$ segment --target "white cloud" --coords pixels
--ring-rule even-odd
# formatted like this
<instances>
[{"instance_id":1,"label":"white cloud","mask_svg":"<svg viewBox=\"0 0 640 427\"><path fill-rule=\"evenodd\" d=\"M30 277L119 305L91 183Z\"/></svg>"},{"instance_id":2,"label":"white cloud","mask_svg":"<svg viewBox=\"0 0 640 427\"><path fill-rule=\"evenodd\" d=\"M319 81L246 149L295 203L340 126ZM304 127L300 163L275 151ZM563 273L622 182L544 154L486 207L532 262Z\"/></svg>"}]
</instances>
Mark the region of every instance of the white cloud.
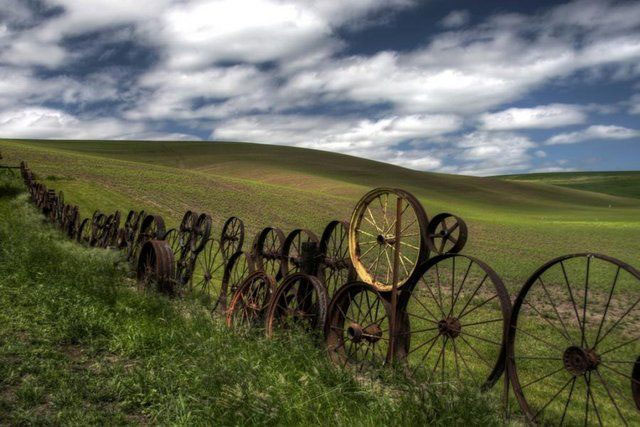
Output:
<instances>
[{"instance_id":1,"label":"white cloud","mask_svg":"<svg viewBox=\"0 0 640 427\"><path fill-rule=\"evenodd\" d=\"M130 134L142 131L142 126L129 123L124 123L115 119L105 119L83 120L62 111L48 108L33 107L0 112L0 134L6 138L30 138L53 139L110 139L125 138Z\"/></svg>"},{"instance_id":2,"label":"white cloud","mask_svg":"<svg viewBox=\"0 0 640 427\"><path fill-rule=\"evenodd\" d=\"M422 139L445 134L458 130L462 123L458 117L449 115L415 115L386 117L378 120L362 120L345 118L315 117L292 115L263 115L239 118L222 123L211 135L214 139L225 140L245 141L295 146L343 153L396 164L412 168L426 169L440 166L440 160L427 150L398 150L394 145L407 140Z\"/></svg>"},{"instance_id":3,"label":"white cloud","mask_svg":"<svg viewBox=\"0 0 640 427\"><path fill-rule=\"evenodd\" d=\"M468 11L464 10L451 11L441 22L443 27L448 28L457 28L463 26L468 23L470 19L470 15Z\"/></svg>"},{"instance_id":4,"label":"white cloud","mask_svg":"<svg viewBox=\"0 0 640 427\"><path fill-rule=\"evenodd\" d=\"M550 138L546 142L547 145L568 144L578 143L583 141L611 139L618 140L640 137L640 130L631 129L619 126L611 125L593 125L579 131L558 134Z\"/></svg>"},{"instance_id":5,"label":"white cloud","mask_svg":"<svg viewBox=\"0 0 640 427\"><path fill-rule=\"evenodd\" d=\"M529 108L511 108L494 113L485 113L480 116L481 128L489 130L510 130L514 129L553 128L582 123L586 120L586 115L581 107L577 105L559 104L551 104Z\"/></svg>"}]
</instances>

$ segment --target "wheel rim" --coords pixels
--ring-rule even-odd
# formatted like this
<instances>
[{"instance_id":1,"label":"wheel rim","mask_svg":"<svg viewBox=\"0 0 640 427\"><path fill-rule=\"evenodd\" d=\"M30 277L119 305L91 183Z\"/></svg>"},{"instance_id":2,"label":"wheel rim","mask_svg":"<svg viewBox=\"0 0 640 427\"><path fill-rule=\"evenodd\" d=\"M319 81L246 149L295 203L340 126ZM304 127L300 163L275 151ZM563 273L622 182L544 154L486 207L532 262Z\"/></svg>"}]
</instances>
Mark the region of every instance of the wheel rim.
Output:
<instances>
[{"instance_id":1,"label":"wheel rim","mask_svg":"<svg viewBox=\"0 0 640 427\"><path fill-rule=\"evenodd\" d=\"M430 250L438 254L453 253L458 253L462 251L466 243L468 235L466 224L462 218L448 213L442 213L433 217L429 223L428 228L428 243Z\"/></svg>"},{"instance_id":2,"label":"wheel rim","mask_svg":"<svg viewBox=\"0 0 640 427\"><path fill-rule=\"evenodd\" d=\"M282 283L275 293L269 306L266 323L266 334L271 337L276 329L286 329L297 328L307 332L319 331L323 328L326 315L327 303L327 296L323 285L317 278L303 273L295 273L284 278Z\"/></svg>"},{"instance_id":3,"label":"wheel rim","mask_svg":"<svg viewBox=\"0 0 640 427\"><path fill-rule=\"evenodd\" d=\"M236 217L230 217L225 223L222 230L221 236L222 252L225 259L228 260L237 252L242 250L244 239L244 224L242 220Z\"/></svg>"},{"instance_id":4,"label":"wheel rim","mask_svg":"<svg viewBox=\"0 0 640 427\"><path fill-rule=\"evenodd\" d=\"M419 264L428 258L426 243L427 216L421 204L411 194L399 189L378 188L366 194L357 204L350 221L349 240L350 257L360 279L381 291L391 291L394 275L393 267L397 239L401 241L396 285L400 288L412 279ZM396 220L400 218L400 235L396 236Z\"/></svg>"},{"instance_id":5,"label":"wheel rim","mask_svg":"<svg viewBox=\"0 0 640 427\"><path fill-rule=\"evenodd\" d=\"M227 315L227 325L235 329L246 330L259 325L264 325L264 315L270 299L275 287L275 283L271 277L263 272L259 271L248 276L233 295Z\"/></svg>"},{"instance_id":6,"label":"wheel rim","mask_svg":"<svg viewBox=\"0 0 640 427\"><path fill-rule=\"evenodd\" d=\"M211 232L212 219L209 215L202 213L197 219L193 228L192 236L191 241L191 251L197 254L202 251L206 244L209 239Z\"/></svg>"},{"instance_id":7,"label":"wheel rim","mask_svg":"<svg viewBox=\"0 0 640 427\"><path fill-rule=\"evenodd\" d=\"M282 251L283 256L282 269L282 276L289 274L304 272L305 268L303 256L303 245L310 243L318 243L318 238L312 231L304 229L295 229L285 238ZM312 274L316 272L308 272Z\"/></svg>"},{"instance_id":8,"label":"wheel rim","mask_svg":"<svg viewBox=\"0 0 640 427\"><path fill-rule=\"evenodd\" d=\"M556 422L571 424L601 424L611 419L616 424L629 424L638 420L638 355L640 351L640 341L637 335L640 313L640 272L620 261L600 254L585 253L559 257L540 267L527 281L516 298L509 328L507 365L515 395L528 420L535 423Z\"/></svg>"},{"instance_id":9,"label":"wheel rim","mask_svg":"<svg viewBox=\"0 0 640 427\"><path fill-rule=\"evenodd\" d=\"M220 295L218 306L222 311L227 311L227 295L233 295L241 284L249 274L253 273L254 269L253 263L248 253L241 251L233 255L226 264L222 285L222 289Z\"/></svg>"},{"instance_id":10,"label":"wheel rim","mask_svg":"<svg viewBox=\"0 0 640 427\"><path fill-rule=\"evenodd\" d=\"M334 296L329 306L325 331L325 336L329 356L332 362L343 367L356 368L359 372L365 368L375 369L386 365L390 358L390 335L389 324L391 307L387 301L370 285L363 282L352 282L339 289Z\"/></svg>"},{"instance_id":11,"label":"wheel rim","mask_svg":"<svg viewBox=\"0 0 640 427\"><path fill-rule=\"evenodd\" d=\"M421 381L442 383L453 382L464 382L485 390L494 385L504 371L504 340L511 307L507 291L501 279L489 266L477 259L469 256L449 254L432 258L419 268L419 278L404 289L399 302L400 317L397 332L396 359L405 365L409 373Z\"/></svg>"},{"instance_id":12,"label":"wheel rim","mask_svg":"<svg viewBox=\"0 0 640 427\"><path fill-rule=\"evenodd\" d=\"M273 278L274 281L278 281L281 277L282 246L284 239L284 235L280 229L273 227L267 227L258 234L254 248L254 253L256 268L263 271L268 275Z\"/></svg>"},{"instance_id":13,"label":"wheel rim","mask_svg":"<svg viewBox=\"0 0 640 427\"><path fill-rule=\"evenodd\" d=\"M208 303L213 302L214 306L211 309L215 309L220 297L225 264L221 251L221 247L218 241L214 239L208 239L205 243L202 250L198 253L192 277L192 284L193 289L202 294L206 299Z\"/></svg>"},{"instance_id":14,"label":"wheel rim","mask_svg":"<svg viewBox=\"0 0 640 427\"><path fill-rule=\"evenodd\" d=\"M328 224L323 233L320 243L321 260L318 271L318 275L326 287L329 299L333 296L337 289L345 284L355 280L355 272L349 254L348 235L349 223L345 221L333 221Z\"/></svg>"}]
</instances>

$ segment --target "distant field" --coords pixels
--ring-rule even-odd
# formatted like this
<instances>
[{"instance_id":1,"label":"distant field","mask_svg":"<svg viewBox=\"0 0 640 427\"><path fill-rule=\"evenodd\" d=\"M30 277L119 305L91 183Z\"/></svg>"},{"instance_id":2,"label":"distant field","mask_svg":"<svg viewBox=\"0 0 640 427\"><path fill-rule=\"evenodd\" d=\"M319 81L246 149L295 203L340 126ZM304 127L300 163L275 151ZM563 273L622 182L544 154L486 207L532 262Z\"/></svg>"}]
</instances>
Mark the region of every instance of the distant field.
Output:
<instances>
[{"instance_id":1,"label":"distant field","mask_svg":"<svg viewBox=\"0 0 640 427\"><path fill-rule=\"evenodd\" d=\"M624 171L622 172L585 172L563 173L547 173L516 175L508 175L497 177L504 180L524 182L535 182L548 184L581 190L596 192L610 195L635 198L640 199L640 171Z\"/></svg>"},{"instance_id":2,"label":"distant field","mask_svg":"<svg viewBox=\"0 0 640 427\"><path fill-rule=\"evenodd\" d=\"M141 208L161 214L170 225L176 225L186 209L210 212L218 233L224 219L232 215L243 217L251 235L266 225L278 225L286 231L302 226L320 233L327 222L336 218L348 219L358 199L371 188L378 186L395 186L411 191L420 199L430 216L443 211L458 214L468 222L470 238L464 253L482 258L502 276L511 292L515 292L535 268L552 257L567 253L586 251L602 252L640 266L640 199L550 185L546 182L474 177L419 172L387 164L332 153L287 147L227 142L41 141L16 141L2 140L0 148L6 162L16 163L23 158L49 187L64 190L67 200L80 204L83 215L90 215L94 209L127 211L132 208ZM610 180L608 186L613 189L615 181Z\"/></svg>"}]
</instances>

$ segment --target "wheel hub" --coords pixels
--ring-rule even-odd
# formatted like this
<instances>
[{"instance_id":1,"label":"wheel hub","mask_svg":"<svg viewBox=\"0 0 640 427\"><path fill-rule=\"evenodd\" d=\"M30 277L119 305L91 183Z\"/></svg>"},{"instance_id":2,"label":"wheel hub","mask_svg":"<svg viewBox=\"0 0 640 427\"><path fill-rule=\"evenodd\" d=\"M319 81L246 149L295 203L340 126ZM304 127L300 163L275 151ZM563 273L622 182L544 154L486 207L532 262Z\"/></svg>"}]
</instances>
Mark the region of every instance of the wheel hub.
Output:
<instances>
[{"instance_id":1,"label":"wheel hub","mask_svg":"<svg viewBox=\"0 0 640 427\"><path fill-rule=\"evenodd\" d=\"M461 332L461 323L457 318L453 317L448 317L438 322L438 328L441 335L444 335L450 338L455 338L459 336Z\"/></svg>"},{"instance_id":2,"label":"wheel hub","mask_svg":"<svg viewBox=\"0 0 640 427\"><path fill-rule=\"evenodd\" d=\"M570 346L565 351L563 355L563 361L565 369L573 375L577 376L596 369L600 362L600 356L592 349L586 349L575 346Z\"/></svg>"},{"instance_id":3,"label":"wheel hub","mask_svg":"<svg viewBox=\"0 0 640 427\"><path fill-rule=\"evenodd\" d=\"M383 333L379 325L375 324L368 326L364 328L360 325L356 323L351 323L347 328L347 335L348 339L354 343L360 343L363 339L370 343L374 343L378 342L381 338Z\"/></svg>"},{"instance_id":4,"label":"wheel hub","mask_svg":"<svg viewBox=\"0 0 640 427\"><path fill-rule=\"evenodd\" d=\"M387 244L391 245L395 244L395 238L394 236L390 236L388 237L381 234L379 234L376 239L376 240L379 245L383 245Z\"/></svg>"}]
</instances>

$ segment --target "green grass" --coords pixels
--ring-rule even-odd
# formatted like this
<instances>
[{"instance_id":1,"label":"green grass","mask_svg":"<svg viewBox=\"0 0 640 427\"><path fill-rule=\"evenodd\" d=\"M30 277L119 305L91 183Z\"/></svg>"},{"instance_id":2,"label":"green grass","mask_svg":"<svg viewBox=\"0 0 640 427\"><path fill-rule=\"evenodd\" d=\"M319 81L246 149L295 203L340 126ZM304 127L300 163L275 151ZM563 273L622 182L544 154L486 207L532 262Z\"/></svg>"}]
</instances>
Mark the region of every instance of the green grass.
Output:
<instances>
[{"instance_id":1,"label":"green grass","mask_svg":"<svg viewBox=\"0 0 640 427\"><path fill-rule=\"evenodd\" d=\"M171 300L155 294L139 292L135 288L127 266L118 253L99 249L86 249L64 239L62 235L45 223L16 182L1 182L0 191L0 423L13 425L30 424L118 424L245 425L249 424L296 425L323 424L352 425L404 425L408 424L471 425L500 425L498 402L494 394L483 395L457 384L446 390L412 386L402 377L389 373L356 378L353 374L330 366L321 346L305 335L284 335L270 341L260 334L236 334L228 330L220 319L209 314L193 300Z\"/></svg>"},{"instance_id":2,"label":"green grass","mask_svg":"<svg viewBox=\"0 0 640 427\"><path fill-rule=\"evenodd\" d=\"M640 199L640 171L626 171L624 172L581 172L559 173L542 173L519 175L509 175L498 177L499 178L511 181L544 183L569 188L594 192L610 195Z\"/></svg>"},{"instance_id":3,"label":"green grass","mask_svg":"<svg viewBox=\"0 0 640 427\"><path fill-rule=\"evenodd\" d=\"M319 234L331 219L348 219L358 199L375 186L395 186L411 191L420 199L430 216L443 211L463 216L469 227L469 239L464 252L484 260L499 273L513 294L536 268L551 257L568 253L589 251L605 253L633 264L640 258L640 200L540 183L419 172L387 164L332 153L287 147L253 144L217 142L73 141L4 141L0 143L0 149L8 162L26 161L50 187L64 190L68 200L79 204L84 215L89 215L96 209L106 210L140 208L161 214L170 225L176 225L186 209L210 213L214 220L214 230L218 234L225 218L235 214L244 220L248 231L248 244L259 229L267 225L280 226L285 232L298 227L308 228Z\"/></svg>"}]
</instances>

